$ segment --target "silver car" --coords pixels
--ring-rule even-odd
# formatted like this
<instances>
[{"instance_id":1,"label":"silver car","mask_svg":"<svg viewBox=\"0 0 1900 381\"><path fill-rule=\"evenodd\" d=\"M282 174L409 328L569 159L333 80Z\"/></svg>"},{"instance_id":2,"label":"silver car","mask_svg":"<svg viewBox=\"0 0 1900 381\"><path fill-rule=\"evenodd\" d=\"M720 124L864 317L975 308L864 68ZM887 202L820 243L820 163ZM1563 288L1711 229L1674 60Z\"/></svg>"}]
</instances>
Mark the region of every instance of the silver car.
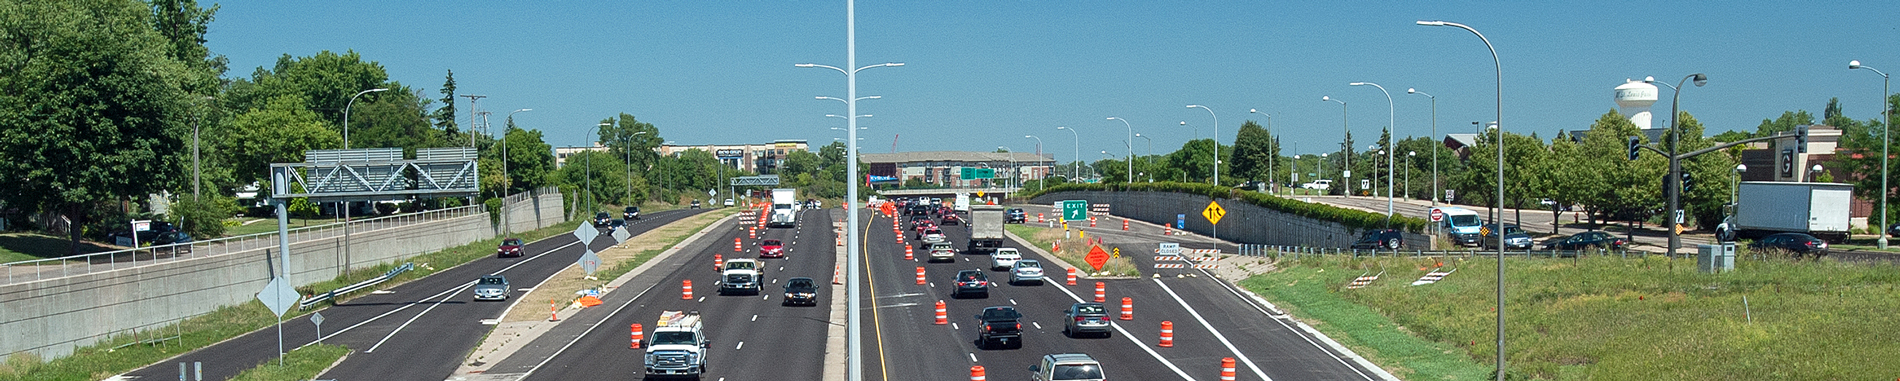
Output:
<instances>
[{"instance_id":1,"label":"silver car","mask_svg":"<svg viewBox=\"0 0 1900 381\"><path fill-rule=\"evenodd\" d=\"M1032 281L1040 285L1044 280L1044 272L1038 260L1031 259L1022 259L1015 262L1011 268L1009 282L1013 284Z\"/></svg>"},{"instance_id":2,"label":"silver car","mask_svg":"<svg viewBox=\"0 0 1900 381\"><path fill-rule=\"evenodd\" d=\"M1087 333L1096 333L1107 339L1111 334L1110 319L1102 303L1074 303L1065 313L1065 321L1064 332L1072 337L1077 337Z\"/></svg>"},{"instance_id":3,"label":"silver car","mask_svg":"<svg viewBox=\"0 0 1900 381\"><path fill-rule=\"evenodd\" d=\"M510 285L508 281L505 277L498 275L488 275L480 277L473 289L475 300L508 300L510 292Z\"/></svg>"},{"instance_id":4,"label":"silver car","mask_svg":"<svg viewBox=\"0 0 1900 381\"><path fill-rule=\"evenodd\" d=\"M1020 252L1013 248L998 248L991 254L991 270L1004 270L1012 268L1015 263L1022 259Z\"/></svg>"},{"instance_id":5,"label":"silver car","mask_svg":"<svg viewBox=\"0 0 1900 381\"><path fill-rule=\"evenodd\" d=\"M1098 381L1106 379L1100 363L1087 354L1075 353L1045 355L1038 364L1030 366L1029 369L1032 373L1032 380L1041 381Z\"/></svg>"}]
</instances>

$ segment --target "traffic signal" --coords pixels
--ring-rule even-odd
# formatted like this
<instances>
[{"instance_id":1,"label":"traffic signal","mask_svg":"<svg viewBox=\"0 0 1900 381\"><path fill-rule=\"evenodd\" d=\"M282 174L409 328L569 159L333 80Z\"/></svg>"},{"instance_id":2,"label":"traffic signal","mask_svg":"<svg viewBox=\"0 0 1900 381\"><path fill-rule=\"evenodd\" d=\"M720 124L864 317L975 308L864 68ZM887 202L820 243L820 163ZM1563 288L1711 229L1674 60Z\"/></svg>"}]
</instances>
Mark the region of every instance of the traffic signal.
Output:
<instances>
[{"instance_id":1,"label":"traffic signal","mask_svg":"<svg viewBox=\"0 0 1900 381\"><path fill-rule=\"evenodd\" d=\"M1628 138L1628 143L1627 147L1628 151L1628 160L1633 161L1638 159L1640 150L1639 147L1639 138L1633 136Z\"/></svg>"},{"instance_id":2,"label":"traffic signal","mask_svg":"<svg viewBox=\"0 0 1900 381\"><path fill-rule=\"evenodd\" d=\"M1799 153L1805 154L1808 152L1807 145L1808 134L1809 130L1808 126L1796 126L1796 148Z\"/></svg>"},{"instance_id":3,"label":"traffic signal","mask_svg":"<svg viewBox=\"0 0 1900 381\"><path fill-rule=\"evenodd\" d=\"M1694 182L1693 183L1693 178L1690 172L1685 171L1680 173L1680 180L1682 188L1682 192L1687 193L1692 191Z\"/></svg>"}]
</instances>

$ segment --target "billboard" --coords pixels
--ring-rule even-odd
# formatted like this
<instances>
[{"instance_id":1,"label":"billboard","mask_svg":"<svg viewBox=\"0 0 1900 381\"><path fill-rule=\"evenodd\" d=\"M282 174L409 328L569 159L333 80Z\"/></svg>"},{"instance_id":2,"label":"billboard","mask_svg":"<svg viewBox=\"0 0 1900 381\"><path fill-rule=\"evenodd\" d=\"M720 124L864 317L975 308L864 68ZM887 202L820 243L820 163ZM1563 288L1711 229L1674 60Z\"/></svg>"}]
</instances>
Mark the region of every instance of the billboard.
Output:
<instances>
[{"instance_id":1,"label":"billboard","mask_svg":"<svg viewBox=\"0 0 1900 381\"><path fill-rule=\"evenodd\" d=\"M721 159L734 158L740 158L744 156L744 149L719 149L715 151L716 157Z\"/></svg>"}]
</instances>

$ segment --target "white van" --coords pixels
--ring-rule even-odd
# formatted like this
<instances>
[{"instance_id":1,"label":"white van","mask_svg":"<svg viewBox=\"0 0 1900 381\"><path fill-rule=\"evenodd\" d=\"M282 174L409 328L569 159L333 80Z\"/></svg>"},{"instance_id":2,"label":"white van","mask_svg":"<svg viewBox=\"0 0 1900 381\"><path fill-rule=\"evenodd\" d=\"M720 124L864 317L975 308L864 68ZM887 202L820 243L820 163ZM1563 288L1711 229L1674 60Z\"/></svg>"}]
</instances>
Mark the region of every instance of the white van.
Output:
<instances>
[{"instance_id":1,"label":"white van","mask_svg":"<svg viewBox=\"0 0 1900 381\"><path fill-rule=\"evenodd\" d=\"M1480 230L1484 223L1479 214L1471 210L1455 207L1438 207L1437 210L1445 216L1440 224L1447 236L1454 243L1467 246L1477 246L1481 237Z\"/></svg>"}]
</instances>

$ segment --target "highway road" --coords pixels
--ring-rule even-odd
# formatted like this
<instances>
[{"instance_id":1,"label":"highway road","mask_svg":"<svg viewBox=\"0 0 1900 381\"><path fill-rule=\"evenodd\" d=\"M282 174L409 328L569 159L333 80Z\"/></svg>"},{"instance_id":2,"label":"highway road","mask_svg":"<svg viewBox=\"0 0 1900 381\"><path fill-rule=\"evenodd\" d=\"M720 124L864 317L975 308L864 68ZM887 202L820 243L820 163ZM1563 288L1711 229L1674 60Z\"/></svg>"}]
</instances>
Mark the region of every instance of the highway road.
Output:
<instances>
[{"instance_id":1,"label":"highway road","mask_svg":"<svg viewBox=\"0 0 1900 381\"><path fill-rule=\"evenodd\" d=\"M988 298L954 299L949 296L954 287L951 279L959 269L988 269L988 255L961 254L954 263L925 263L922 251L911 261L903 260L903 248L889 230L891 218L869 217L865 259L870 270L868 294L863 301L871 310L863 347L867 350L864 372L867 380L967 380L972 365L982 365L991 379L1020 379L1028 377L1027 369L1045 354L1082 352L1102 362L1109 379L1168 380L1219 380L1219 365L1224 356L1239 359L1237 374L1240 380L1347 380L1377 378L1319 342L1202 271L1197 278L1144 278L1104 280L1111 317L1119 315L1121 297L1134 298L1134 320L1115 320L1116 332L1107 338L1070 338L1062 333L1063 311L1072 303L1093 299L1095 281L1085 279L1076 286L1065 286L1061 268L1051 266L1051 281L1038 285L996 284ZM987 306L1014 306L1022 314L1025 333L1021 349L978 349L974 316ZM1118 245L1148 274L1152 273L1152 251L1163 237L1151 234L1109 232L1107 228L1091 230ZM1175 347L1156 347L1162 319L1174 322ZM944 231L960 249L969 236L967 229L949 225ZM949 325L934 325L934 304L940 299L947 303ZM1005 243L1046 264L1056 263L1012 240ZM915 268L926 267L926 285L915 284ZM990 271L991 281L1007 281L1007 272Z\"/></svg>"},{"instance_id":2,"label":"highway road","mask_svg":"<svg viewBox=\"0 0 1900 381\"><path fill-rule=\"evenodd\" d=\"M629 348L630 324L642 324L650 330L663 310L699 310L711 345L707 355L707 380L816 380L822 377L828 327L842 322L829 321L836 248L832 222L843 218L842 210L833 208L801 210L795 228L761 228L757 239L750 238L742 227L756 225L756 220L727 223L701 239L684 245L683 249L606 296L604 305L584 311L601 315L578 315L489 370L489 375L501 379L551 380L630 379L642 377L642 351ZM786 244L786 259L763 259L766 285L760 295L718 295L719 274L712 269L715 253L726 258L756 258L758 241L777 238ZM818 281L819 307L780 305L783 283L791 277L808 277ZM692 280L695 287L693 300L682 300L681 281ZM735 253L732 243L738 237L744 251Z\"/></svg>"},{"instance_id":3,"label":"highway road","mask_svg":"<svg viewBox=\"0 0 1900 381\"><path fill-rule=\"evenodd\" d=\"M510 302L473 302L468 288L479 275L502 274L517 288L530 287L577 261L583 249L573 235L563 234L527 244L521 258L484 258L323 309L325 343L345 345L354 351L346 360L319 378L341 380L421 380L445 378L493 326L481 324L482 319L498 318ZM277 329L266 328L125 374L130 379L175 379L178 362L203 362L205 380L226 380L241 371L277 358ZM317 339L313 325L305 317L284 321L283 337L286 350L306 345ZM675 210L651 213L627 226L630 234L636 234L706 210ZM589 245L597 252L614 245L611 237L603 235Z\"/></svg>"}]
</instances>

